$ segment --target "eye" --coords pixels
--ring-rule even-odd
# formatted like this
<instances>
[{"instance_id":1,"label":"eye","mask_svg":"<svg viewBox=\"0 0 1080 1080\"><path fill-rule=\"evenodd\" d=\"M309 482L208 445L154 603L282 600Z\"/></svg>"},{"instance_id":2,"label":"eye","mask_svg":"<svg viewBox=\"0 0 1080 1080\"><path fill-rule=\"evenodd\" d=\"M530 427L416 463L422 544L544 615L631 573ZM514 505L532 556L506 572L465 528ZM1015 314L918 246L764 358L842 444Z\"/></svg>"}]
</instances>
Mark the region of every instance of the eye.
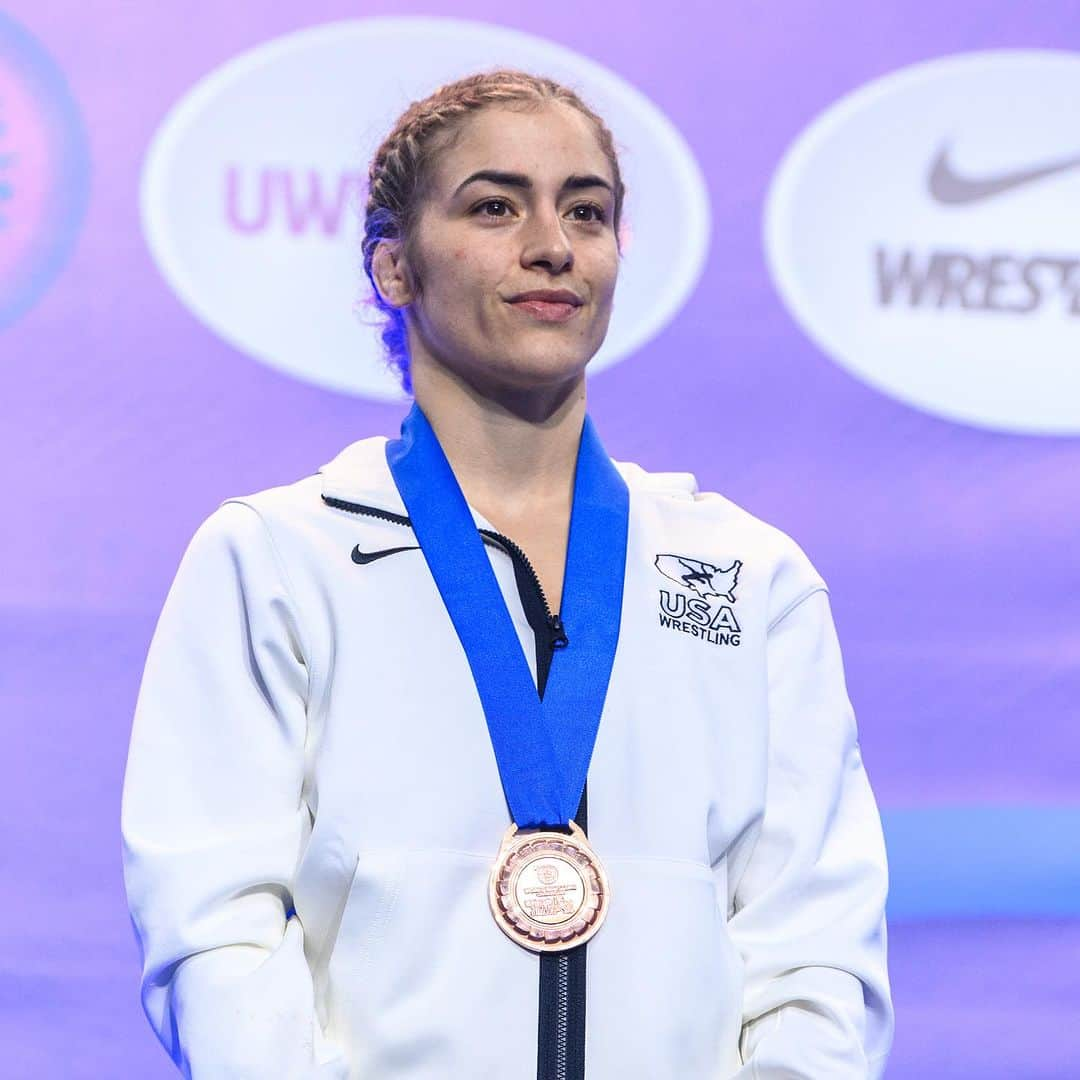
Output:
<instances>
[{"instance_id":1,"label":"eye","mask_svg":"<svg viewBox=\"0 0 1080 1080\"><path fill-rule=\"evenodd\" d=\"M572 213L579 210L594 211L596 215L595 219L586 217L576 219L583 222L593 222L602 223L606 221L606 215L604 209L596 203L578 203L572 209Z\"/></svg>"},{"instance_id":2,"label":"eye","mask_svg":"<svg viewBox=\"0 0 1080 1080\"><path fill-rule=\"evenodd\" d=\"M505 198L493 197L484 200L473 208L473 214L492 206L498 206L509 207L509 203ZM503 214L484 214L481 216L496 217L503 217L507 215Z\"/></svg>"}]
</instances>

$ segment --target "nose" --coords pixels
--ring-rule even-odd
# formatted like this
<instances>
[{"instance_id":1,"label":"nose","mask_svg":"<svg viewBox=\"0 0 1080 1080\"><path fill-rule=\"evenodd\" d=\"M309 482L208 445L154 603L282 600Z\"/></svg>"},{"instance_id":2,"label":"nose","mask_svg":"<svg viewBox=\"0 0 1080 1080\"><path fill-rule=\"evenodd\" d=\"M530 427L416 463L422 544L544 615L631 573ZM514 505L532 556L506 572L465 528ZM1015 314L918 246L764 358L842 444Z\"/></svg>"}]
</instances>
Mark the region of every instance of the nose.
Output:
<instances>
[{"instance_id":1,"label":"nose","mask_svg":"<svg viewBox=\"0 0 1080 1080\"><path fill-rule=\"evenodd\" d=\"M548 208L534 213L524 234L525 240L521 258L522 265L527 268L546 267L550 272L559 273L572 267L574 258L572 248L556 208Z\"/></svg>"}]
</instances>

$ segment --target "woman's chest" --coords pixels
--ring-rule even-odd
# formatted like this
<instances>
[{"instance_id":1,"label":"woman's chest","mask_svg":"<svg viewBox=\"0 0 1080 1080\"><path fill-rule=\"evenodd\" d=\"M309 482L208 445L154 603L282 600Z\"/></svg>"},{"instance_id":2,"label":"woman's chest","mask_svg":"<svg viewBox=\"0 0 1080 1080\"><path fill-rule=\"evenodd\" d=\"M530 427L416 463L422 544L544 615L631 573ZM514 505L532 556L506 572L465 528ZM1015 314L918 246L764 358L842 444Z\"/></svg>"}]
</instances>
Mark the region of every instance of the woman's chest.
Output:
<instances>
[{"instance_id":1,"label":"woman's chest","mask_svg":"<svg viewBox=\"0 0 1080 1080\"><path fill-rule=\"evenodd\" d=\"M606 617L619 619L619 636L588 772L589 834L599 848L613 854L713 863L763 806L767 747L767 679L764 654L764 583L757 579L751 561L717 543L697 544L637 527L629 536L622 600ZM359 543L362 553L404 548L367 563L319 600L318 673L312 701L311 787L320 815L331 814L353 843L490 853L510 820L503 785L471 665L411 534L383 530ZM531 677L517 692L536 694L537 655L547 647L528 620L532 585L506 552L492 546L487 553ZM563 612L568 643L550 652L549 687L569 669L561 662L576 645L572 608ZM585 718L572 708L544 717L556 739Z\"/></svg>"}]
</instances>

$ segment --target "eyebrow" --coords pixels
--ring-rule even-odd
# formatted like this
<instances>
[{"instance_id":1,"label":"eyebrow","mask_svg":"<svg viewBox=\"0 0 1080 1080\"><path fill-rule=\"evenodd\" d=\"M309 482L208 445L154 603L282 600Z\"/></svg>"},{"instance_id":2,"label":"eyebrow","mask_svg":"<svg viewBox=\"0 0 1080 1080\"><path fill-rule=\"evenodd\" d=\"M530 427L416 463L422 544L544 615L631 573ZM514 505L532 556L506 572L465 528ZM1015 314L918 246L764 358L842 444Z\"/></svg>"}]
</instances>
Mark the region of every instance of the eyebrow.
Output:
<instances>
[{"instance_id":1,"label":"eyebrow","mask_svg":"<svg viewBox=\"0 0 1080 1080\"><path fill-rule=\"evenodd\" d=\"M502 186L532 190L533 184L529 177L523 174L489 169L477 171L464 180L454 192L454 198L470 183L483 180ZM612 185L602 177L591 174L584 175L570 175L563 184L559 192L595 187L602 187L614 194Z\"/></svg>"}]
</instances>

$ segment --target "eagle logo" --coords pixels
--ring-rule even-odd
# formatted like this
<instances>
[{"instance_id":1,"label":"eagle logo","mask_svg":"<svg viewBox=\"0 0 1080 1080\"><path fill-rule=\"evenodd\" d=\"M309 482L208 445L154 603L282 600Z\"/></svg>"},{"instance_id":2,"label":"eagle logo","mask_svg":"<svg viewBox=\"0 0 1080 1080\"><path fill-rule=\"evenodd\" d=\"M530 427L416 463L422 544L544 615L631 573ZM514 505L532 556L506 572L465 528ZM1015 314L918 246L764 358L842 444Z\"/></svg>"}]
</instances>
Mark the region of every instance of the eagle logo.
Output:
<instances>
[{"instance_id":1,"label":"eagle logo","mask_svg":"<svg viewBox=\"0 0 1080 1080\"><path fill-rule=\"evenodd\" d=\"M722 597L731 602L735 601L734 593L742 563L737 558L729 568L723 569L716 565L675 554L661 554L656 556L655 565L659 572L668 578L690 589L703 598L713 596Z\"/></svg>"}]
</instances>

